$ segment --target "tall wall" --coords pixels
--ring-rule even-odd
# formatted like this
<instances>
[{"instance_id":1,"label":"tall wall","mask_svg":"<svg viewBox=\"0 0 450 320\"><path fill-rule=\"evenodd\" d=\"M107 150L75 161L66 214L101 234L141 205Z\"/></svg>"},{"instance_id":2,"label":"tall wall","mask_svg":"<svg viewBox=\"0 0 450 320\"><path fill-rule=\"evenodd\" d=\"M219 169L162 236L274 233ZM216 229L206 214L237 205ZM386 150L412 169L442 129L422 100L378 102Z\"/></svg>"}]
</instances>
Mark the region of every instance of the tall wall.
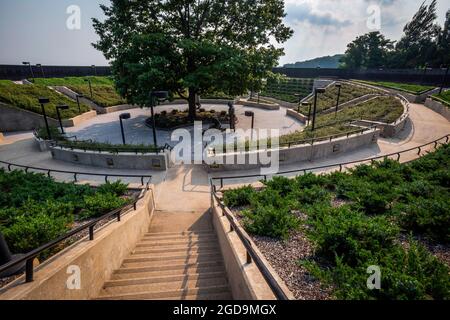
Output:
<instances>
[{"instance_id":1,"label":"tall wall","mask_svg":"<svg viewBox=\"0 0 450 320\"><path fill-rule=\"evenodd\" d=\"M406 69L380 69L358 70L312 68L305 69L295 68L275 68L274 72L285 74L290 77L299 78L334 77L336 78L347 79L390 81L418 83L433 85L441 85L445 71L438 69L428 70L425 74L422 70ZM46 77L91 76L96 74L100 76L110 75L110 67L105 66L101 67L96 67L96 73L91 66L42 66ZM22 65L0 65L0 79L19 80L30 78L31 74L29 67ZM33 66L33 72L36 77L42 77L42 72L40 68ZM448 76L446 85L450 87L450 76Z\"/></svg>"}]
</instances>

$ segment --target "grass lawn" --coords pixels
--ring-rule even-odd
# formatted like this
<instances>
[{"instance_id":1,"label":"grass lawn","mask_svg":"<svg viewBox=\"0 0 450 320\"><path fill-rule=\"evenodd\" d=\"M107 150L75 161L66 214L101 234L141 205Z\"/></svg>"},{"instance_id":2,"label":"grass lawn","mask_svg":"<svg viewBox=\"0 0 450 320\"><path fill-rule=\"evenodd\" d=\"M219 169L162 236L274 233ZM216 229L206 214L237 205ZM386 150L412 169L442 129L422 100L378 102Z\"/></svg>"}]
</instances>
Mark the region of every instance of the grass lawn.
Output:
<instances>
[{"instance_id":1,"label":"grass lawn","mask_svg":"<svg viewBox=\"0 0 450 320\"><path fill-rule=\"evenodd\" d=\"M356 106L345 108L338 112L336 118L335 113L325 114L319 114L316 119L316 131L313 133L310 126L306 127L304 131L291 133L280 137L280 143L284 143L293 142L305 139L318 138L332 135L345 134L348 132L357 130L357 128L346 125L351 120L356 120L360 119L390 123L395 122L403 113L404 109L402 103L397 99L393 97L378 97L378 98L371 100Z\"/></svg>"},{"instance_id":2,"label":"grass lawn","mask_svg":"<svg viewBox=\"0 0 450 320\"><path fill-rule=\"evenodd\" d=\"M100 77L90 76L88 77L75 77L53 78L36 78L34 82L36 84L47 86L60 86L81 85L86 85L85 79L90 79L93 86L94 85L107 85L114 86L113 80L109 77Z\"/></svg>"},{"instance_id":3,"label":"grass lawn","mask_svg":"<svg viewBox=\"0 0 450 320\"><path fill-rule=\"evenodd\" d=\"M369 94L377 93L377 90L374 90L366 88L345 83L342 83L340 98L340 104L342 104L363 96ZM338 90L333 84L322 94L318 94L317 108L317 112L319 112L332 108L336 106ZM308 115L309 107L303 106L300 108L300 112L305 115ZM311 98L308 102L314 103L314 98Z\"/></svg>"},{"instance_id":4,"label":"grass lawn","mask_svg":"<svg viewBox=\"0 0 450 320\"><path fill-rule=\"evenodd\" d=\"M95 190L87 185L79 185L72 183L60 183L42 174L26 173L22 171L7 172L0 168L0 230L3 234L10 249L14 253L26 253L64 234L71 229L75 222L97 217L128 204L131 199L128 195L127 185L120 183L106 184Z\"/></svg>"},{"instance_id":5,"label":"grass lawn","mask_svg":"<svg viewBox=\"0 0 450 320\"><path fill-rule=\"evenodd\" d=\"M7 80L0 80L0 102L2 102L26 110L41 114L42 112L41 107L38 102L38 97L45 97L50 99L50 103L45 106L47 115L57 120L56 105L61 104L65 104L69 106L69 110L62 110L61 113L62 118L66 119L74 117L80 114L77 103L62 95L42 85L19 85ZM87 106L81 103L81 113L87 112L91 109Z\"/></svg>"},{"instance_id":6,"label":"grass lawn","mask_svg":"<svg viewBox=\"0 0 450 320\"><path fill-rule=\"evenodd\" d=\"M122 99L115 89L113 80L109 77L67 77L63 78L37 78L34 83L47 86L65 86L74 91L85 96L86 98L90 99L98 105L103 107L107 107L119 105L126 103L125 99ZM89 85L84 79L91 79L93 97L91 98Z\"/></svg>"},{"instance_id":7,"label":"grass lawn","mask_svg":"<svg viewBox=\"0 0 450 320\"><path fill-rule=\"evenodd\" d=\"M444 101L449 108L450 106L450 90L446 90L448 91L443 91L440 95L438 94L432 95L437 98Z\"/></svg>"},{"instance_id":8,"label":"grass lawn","mask_svg":"<svg viewBox=\"0 0 450 320\"><path fill-rule=\"evenodd\" d=\"M394 82L383 82L365 81L361 81L357 80L360 82L372 85L385 87L398 90L403 91L417 95L435 88L434 86L427 86L415 84L400 83Z\"/></svg>"},{"instance_id":9,"label":"grass lawn","mask_svg":"<svg viewBox=\"0 0 450 320\"><path fill-rule=\"evenodd\" d=\"M252 235L271 238L281 246L289 246L291 239L298 239L297 233L311 246L312 255L299 252L297 256L285 257L286 261L277 265L295 265L297 273L305 272L317 279L332 292L333 298L355 300L409 300L450 299L449 254L450 232L450 145L445 145L439 150L409 164L401 164L392 160L378 162L373 165L361 165L347 173L335 173L320 175L308 174L292 179L277 177L267 182L262 190L257 190L249 186L224 192L224 202L238 214L245 229ZM381 271L381 290L371 290L367 288L368 266L378 266ZM283 278L287 274L279 273Z\"/></svg>"}]
</instances>

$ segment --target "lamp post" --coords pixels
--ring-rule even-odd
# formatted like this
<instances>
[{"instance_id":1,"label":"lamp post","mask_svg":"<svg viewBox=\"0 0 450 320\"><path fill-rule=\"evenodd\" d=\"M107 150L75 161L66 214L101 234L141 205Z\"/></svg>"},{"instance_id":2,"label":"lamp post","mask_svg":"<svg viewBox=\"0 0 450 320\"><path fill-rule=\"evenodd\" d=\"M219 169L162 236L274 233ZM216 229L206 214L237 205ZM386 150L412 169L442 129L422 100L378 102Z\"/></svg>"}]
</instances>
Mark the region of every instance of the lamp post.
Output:
<instances>
[{"instance_id":1,"label":"lamp post","mask_svg":"<svg viewBox=\"0 0 450 320\"><path fill-rule=\"evenodd\" d=\"M126 145L125 135L124 133L123 120L126 120L131 118L131 117L130 113L124 113L119 116L120 122L121 130L123 145Z\"/></svg>"},{"instance_id":2,"label":"lamp post","mask_svg":"<svg viewBox=\"0 0 450 320\"><path fill-rule=\"evenodd\" d=\"M88 79L84 79L84 81L89 83L89 86L91 99L93 98L93 94L92 87L91 79L87 78Z\"/></svg>"},{"instance_id":3,"label":"lamp post","mask_svg":"<svg viewBox=\"0 0 450 320\"><path fill-rule=\"evenodd\" d=\"M230 130L236 131L235 130L235 110L234 106L232 102L228 102L229 111L230 123Z\"/></svg>"},{"instance_id":4,"label":"lamp post","mask_svg":"<svg viewBox=\"0 0 450 320\"><path fill-rule=\"evenodd\" d=\"M152 122L153 136L154 144L155 148L157 148L156 123L154 111L154 109L156 101L162 102L161 101L167 100L168 96L168 92L166 91L151 91L150 94L150 102L151 112Z\"/></svg>"},{"instance_id":5,"label":"lamp post","mask_svg":"<svg viewBox=\"0 0 450 320\"><path fill-rule=\"evenodd\" d=\"M81 110L80 101L79 99L84 97L84 96L80 94L76 94L76 99L79 111L80 115L81 114Z\"/></svg>"},{"instance_id":6,"label":"lamp post","mask_svg":"<svg viewBox=\"0 0 450 320\"><path fill-rule=\"evenodd\" d=\"M34 78L34 73L30 62L22 62L23 65L28 66L29 66L30 71L32 79L32 82L34 82L35 76Z\"/></svg>"},{"instance_id":7,"label":"lamp post","mask_svg":"<svg viewBox=\"0 0 450 320\"><path fill-rule=\"evenodd\" d=\"M36 67L40 68L43 78L45 78L45 75L42 64L36 64Z\"/></svg>"},{"instance_id":8,"label":"lamp post","mask_svg":"<svg viewBox=\"0 0 450 320\"><path fill-rule=\"evenodd\" d=\"M94 72L94 75L97 76L96 66L94 65L92 65L91 68L93 68Z\"/></svg>"},{"instance_id":9,"label":"lamp post","mask_svg":"<svg viewBox=\"0 0 450 320\"><path fill-rule=\"evenodd\" d=\"M319 93L324 93L325 91L325 89L323 88L316 88L315 90L314 99L314 103L313 118L312 127L312 131L315 131L316 113L317 109L317 98Z\"/></svg>"},{"instance_id":10,"label":"lamp post","mask_svg":"<svg viewBox=\"0 0 450 320\"><path fill-rule=\"evenodd\" d=\"M67 105L57 105L56 108L58 119L60 126L62 135L63 134L65 134L64 130L60 113L60 110L68 110L69 108L69 106Z\"/></svg>"},{"instance_id":11,"label":"lamp post","mask_svg":"<svg viewBox=\"0 0 450 320\"><path fill-rule=\"evenodd\" d=\"M336 106L335 117L337 117L338 110L339 106L340 97L342 84L338 83L336 84L336 88L338 88L337 101Z\"/></svg>"},{"instance_id":12,"label":"lamp post","mask_svg":"<svg viewBox=\"0 0 450 320\"><path fill-rule=\"evenodd\" d=\"M444 73L442 84L440 88L439 95L442 94L443 88L445 87L446 83L449 70L450 67L448 66L447 66L445 74Z\"/></svg>"},{"instance_id":13,"label":"lamp post","mask_svg":"<svg viewBox=\"0 0 450 320\"><path fill-rule=\"evenodd\" d=\"M40 106L41 104L42 111L44 118L45 123L48 136L49 141L50 140L52 139L50 130L44 105L49 103L50 101L48 98L42 97L38 99L39 101Z\"/></svg>"},{"instance_id":14,"label":"lamp post","mask_svg":"<svg viewBox=\"0 0 450 320\"><path fill-rule=\"evenodd\" d=\"M255 115L253 111L245 111L245 115L246 117L250 117L252 118L251 127L251 140L253 140L253 136L254 124Z\"/></svg>"}]
</instances>

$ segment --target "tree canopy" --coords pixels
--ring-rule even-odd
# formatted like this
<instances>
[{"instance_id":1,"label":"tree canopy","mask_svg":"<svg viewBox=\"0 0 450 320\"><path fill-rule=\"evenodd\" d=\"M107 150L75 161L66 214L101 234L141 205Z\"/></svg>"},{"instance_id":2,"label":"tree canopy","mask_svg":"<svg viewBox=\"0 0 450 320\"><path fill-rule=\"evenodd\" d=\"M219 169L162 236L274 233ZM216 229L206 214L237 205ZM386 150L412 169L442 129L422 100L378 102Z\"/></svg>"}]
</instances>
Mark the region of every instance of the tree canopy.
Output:
<instances>
[{"instance_id":1,"label":"tree canopy","mask_svg":"<svg viewBox=\"0 0 450 320\"><path fill-rule=\"evenodd\" d=\"M105 22L94 19L94 27L101 39L93 45L104 54L110 61L118 92L131 103L148 106L150 91L154 89L167 90L189 101L189 117L195 119L195 95L218 91L233 95L241 94L250 88L256 89L261 85L262 79L268 76L284 50L275 47L270 42L284 43L292 34L292 30L283 24L284 14L284 0L141 0L137 1L123 0L112 0L110 6L100 5L106 16Z\"/></svg>"},{"instance_id":2,"label":"tree canopy","mask_svg":"<svg viewBox=\"0 0 450 320\"><path fill-rule=\"evenodd\" d=\"M393 68L422 68L428 66L437 67L450 64L450 36L449 32L450 18L450 10L447 14L447 18L443 30L436 22L437 16L436 12L437 0L433 0L429 5L422 3L418 10L410 22L405 25L403 37L396 43L386 38L379 32L372 32L358 37L347 46L347 51L341 61L344 68L352 68L356 69L365 68L376 68L380 67Z\"/></svg>"}]
</instances>

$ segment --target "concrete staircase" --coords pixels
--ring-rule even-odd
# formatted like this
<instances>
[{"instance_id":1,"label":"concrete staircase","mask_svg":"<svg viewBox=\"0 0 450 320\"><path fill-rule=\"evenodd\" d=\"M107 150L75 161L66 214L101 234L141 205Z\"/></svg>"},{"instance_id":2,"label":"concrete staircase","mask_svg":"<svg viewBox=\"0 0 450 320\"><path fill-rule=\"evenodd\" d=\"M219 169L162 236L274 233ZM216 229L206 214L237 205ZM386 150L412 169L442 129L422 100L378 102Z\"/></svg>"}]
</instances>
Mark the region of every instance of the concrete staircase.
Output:
<instances>
[{"instance_id":1,"label":"concrete staircase","mask_svg":"<svg viewBox=\"0 0 450 320\"><path fill-rule=\"evenodd\" d=\"M159 299L178 300L232 300L221 253L216 235L211 225L209 213L194 213L182 212L175 213L157 212L147 233L143 237L129 257L123 261L121 268L115 271L110 280L106 282L97 299L105 300L142 299L161 300Z\"/></svg>"}]
</instances>

